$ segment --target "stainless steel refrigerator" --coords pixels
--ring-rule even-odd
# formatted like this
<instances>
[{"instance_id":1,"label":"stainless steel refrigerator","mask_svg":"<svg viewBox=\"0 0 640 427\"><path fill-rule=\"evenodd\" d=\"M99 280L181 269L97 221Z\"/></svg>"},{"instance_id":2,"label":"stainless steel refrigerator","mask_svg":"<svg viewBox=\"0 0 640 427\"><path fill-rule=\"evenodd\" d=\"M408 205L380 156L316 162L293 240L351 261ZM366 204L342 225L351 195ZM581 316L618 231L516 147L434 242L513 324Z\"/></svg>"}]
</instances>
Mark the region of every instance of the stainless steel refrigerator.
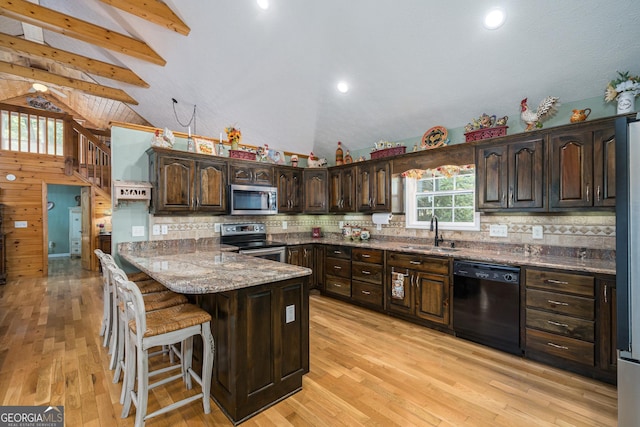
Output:
<instances>
[{"instance_id":1,"label":"stainless steel refrigerator","mask_svg":"<svg viewBox=\"0 0 640 427\"><path fill-rule=\"evenodd\" d=\"M638 426L640 422L640 113L635 119L621 118L616 119L616 275L617 309L617 342L618 354L617 367L618 389L618 423L619 427Z\"/></svg>"}]
</instances>

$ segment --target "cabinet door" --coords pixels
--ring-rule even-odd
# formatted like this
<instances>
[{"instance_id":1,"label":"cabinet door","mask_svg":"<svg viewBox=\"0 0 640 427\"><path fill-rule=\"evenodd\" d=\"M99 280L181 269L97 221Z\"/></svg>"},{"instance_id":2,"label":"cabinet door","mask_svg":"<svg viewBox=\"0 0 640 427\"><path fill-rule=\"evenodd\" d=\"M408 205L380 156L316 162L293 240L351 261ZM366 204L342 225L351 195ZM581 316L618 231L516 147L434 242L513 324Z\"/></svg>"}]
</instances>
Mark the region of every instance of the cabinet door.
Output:
<instances>
[{"instance_id":1,"label":"cabinet door","mask_svg":"<svg viewBox=\"0 0 640 427\"><path fill-rule=\"evenodd\" d=\"M194 201L193 192L193 176L194 162L190 160L161 156L158 160L160 170L158 186L159 198L159 204L156 210L163 211L186 211L191 210Z\"/></svg>"},{"instance_id":2,"label":"cabinet door","mask_svg":"<svg viewBox=\"0 0 640 427\"><path fill-rule=\"evenodd\" d=\"M356 209L361 212L386 211L391 209L390 201L391 193L390 188L391 188L390 165L387 161L358 167L356 176L357 184L356 190L357 195L356 200Z\"/></svg>"},{"instance_id":3,"label":"cabinet door","mask_svg":"<svg viewBox=\"0 0 640 427\"><path fill-rule=\"evenodd\" d=\"M509 198L507 202L509 208L518 209L527 209L538 208L542 209L544 206L543 191L545 181L544 168L544 162L543 139L525 141L509 145L508 152L509 157L508 166Z\"/></svg>"},{"instance_id":4,"label":"cabinet door","mask_svg":"<svg viewBox=\"0 0 640 427\"><path fill-rule=\"evenodd\" d=\"M329 211L334 212L338 212L343 210L344 198L343 200L342 181L342 174L341 170L331 170L329 173Z\"/></svg>"},{"instance_id":5,"label":"cabinet door","mask_svg":"<svg viewBox=\"0 0 640 427\"><path fill-rule=\"evenodd\" d=\"M305 170L303 174L304 182L304 213L327 213L327 169L320 169L318 170Z\"/></svg>"},{"instance_id":6,"label":"cabinet door","mask_svg":"<svg viewBox=\"0 0 640 427\"><path fill-rule=\"evenodd\" d=\"M196 164L196 174L197 178L196 187L196 210L200 211L226 213L227 208L226 185L226 173L227 167L225 162L215 162L201 161Z\"/></svg>"},{"instance_id":7,"label":"cabinet door","mask_svg":"<svg viewBox=\"0 0 640 427\"><path fill-rule=\"evenodd\" d=\"M278 169L276 174L277 176L278 200L278 212L301 212L302 171L282 170Z\"/></svg>"},{"instance_id":8,"label":"cabinet door","mask_svg":"<svg viewBox=\"0 0 640 427\"><path fill-rule=\"evenodd\" d=\"M413 314L413 278L415 273L407 269L395 267L390 267L390 271L387 274L388 285L386 287L387 310L391 312L406 314Z\"/></svg>"},{"instance_id":9,"label":"cabinet door","mask_svg":"<svg viewBox=\"0 0 640 427\"><path fill-rule=\"evenodd\" d=\"M252 164L247 162L233 162L229 164L229 178L232 184L253 184L269 186L273 186L274 182L273 177L274 175L272 166L256 164Z\"/></svg>"},{"instance_id":10,"label":"cabinet door","mask_svg":"<svg viewBox=\"0 0 640 427\"><path fill-rule=\"evenodd\" d=\"M449 324L450 313L449 304L449 277L445 276L427 273L417 272L415 275L415 290L416 294L415 301L415 313L417 317L437 323L445 325Z\"/></svg>"},{"instance_id":11,"label":"cabinet door","mask_svg":"<svg viewBox=\"0 0 640 427\"><path fill-rule=\"evenodd\" d=\"M297 245L293 246L287 246L287 263L290 264L300 266L304 266L303 253L303 245Z\"/></svg>"},{"instance_id":12,"label":"cabinet door","mask_svg":"<svg viewBox=\"0 0 640 427\"><path fill-rule=\"evenodd\" d=\"M594 196L593 206L614 207L616 199L616 192L615 183L616 179L615 158L615 128L608 128L594 132L594 170L593 174Z\"/></svg>"},{"instance_id":13,"label":"cabinet door","mask_svg":"<svg viewBox=\"0 0 640 427\"><path fill-rule=\"evenodd\" d=\"M252 166L253 183L258 185L273 186L274 184L274 171L273 167L264 165Z\"/></svg>"},{"instance_id":14,"label":"cabinet door","mask_svg":"<svg viewBox=\"0 0 640 427\"><path fill-rule=\"evenodd\" d=\"M356 207L359 212L367 212L372 210L372 191L375 191L373 172L371 165L357 167L357 196Z\"/></svg>"},{"instance_id":15,"label":"cabinet door","mask_svg":"<svg viewBox=\"0 0 640 427\"><path fill-rule=\"evenodd\" d=\"M354 167L343 169L342 174L342 194L343 200L342 207L342 211L347 212L356 212L356 168Z\"/></svg>"},{"instance_id":16,"label":"cabinet door","mask_svg":"<svg viewBox=\"0 0 640 427\"><path fill-rule=\"evenodd\" d=\"M551 210L562 210L562 208L583 207L593 206L593 186L591 181L593 170L593 147L592 132L585 131L576 133L552 135L550 139L550 165L551 169L550 198L549 206Z\"/></svg>"},{"instance_id":17,"label":"cabinet door","mask_svg":"<svg viewBox=\"0 0 640 427\"><path fill-rule=\"evenodd\" d=\"M508 172L507 145L500 145L498 146L478 148L476 152L476 188L477 206L479 210L503 209L507 208Z\"/></svg>"}]
</instances>

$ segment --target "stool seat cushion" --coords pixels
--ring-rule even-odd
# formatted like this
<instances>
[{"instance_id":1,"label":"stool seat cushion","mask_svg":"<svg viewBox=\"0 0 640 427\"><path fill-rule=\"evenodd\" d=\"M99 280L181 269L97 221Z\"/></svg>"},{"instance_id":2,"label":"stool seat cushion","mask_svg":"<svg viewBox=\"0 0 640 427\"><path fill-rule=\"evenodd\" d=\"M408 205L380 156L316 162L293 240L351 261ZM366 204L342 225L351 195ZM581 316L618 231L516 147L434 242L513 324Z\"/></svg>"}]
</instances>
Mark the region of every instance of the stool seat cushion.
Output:
<instances>
[{"instance_id":1,"label":"stool seat cushion","mask_svg":"<svg viewBox=\"0 0 640 427\"><path fill-rule=\"evenodd\" d=\"M176 306L146 313L146 329L144 333L144 337L149 337L164 334L204 323L211 321L211 315L200 308L192 304L184 304ZM137 333L136 322L132 319L129 323L129 328L133 333Z\"/></svg>"},{"instance_id":2,"label":"stool seat cushion","mask_svg":"<svg viewBox=\"0 0 640 427\"><path fill-rule=\"evenodd\" d=\"M184 295L175 293L169 290L161 292L157 292L143 295L143 300L145 304L145 311L148 312L188 303L188 298ZM124 310L124 301L118 301L118 307L122 313Z\"/></svg>"},{"instance_id":3,"label":"stool seat cushion","mask_svg":"<svg viewBox=\"0 0 640 427\"><path fill-rule=\"evenodd\" d=\"M152 279L151 278L148 274L147 274L143 272L138 272L134 273L130 273L126 275L129 281L135 282Z\"/></svg>"},{"instance_id":4,"label":"stool seat cushion","mask_svg":"<svg viewBox=\"0 0 640 427\"><path fill-rule=\"evenodd\" d=\"M141 294L149 294L149 293L166 291L168 290L165 286L153 279L149 279L147 280L135 282L139 289Z\"/></svg>"}]
</instances>

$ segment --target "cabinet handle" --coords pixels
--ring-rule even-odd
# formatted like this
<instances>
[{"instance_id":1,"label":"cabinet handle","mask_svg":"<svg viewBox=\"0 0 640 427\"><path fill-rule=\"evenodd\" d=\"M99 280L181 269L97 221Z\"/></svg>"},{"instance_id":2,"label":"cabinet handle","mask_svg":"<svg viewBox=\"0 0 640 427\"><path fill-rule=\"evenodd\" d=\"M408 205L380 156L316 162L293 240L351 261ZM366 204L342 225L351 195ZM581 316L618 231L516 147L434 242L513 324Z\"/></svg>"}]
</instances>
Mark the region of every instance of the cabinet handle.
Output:
<instances>
[{"instance_id":1,"label":"cabinet handle","mask_svg":"<svg viewBox=\"0 0 640 427\"><path fill-rule=\"evenodd\" d=\"M597 201L600 202L601 198L601 192L600 185L598 185L597 188Z\"/></svg>"},{"instance_id":2,"label":"cabinet handle","mask_svg":"<svg viewBox=\"0 0 640 427\"><path fill-rule=\"evenodd\" d=\"M502 196L502 201L503 203L506 202L506 195L503 191Z\"/></svg>"},{"instance_id":3,"label":"cabinet handle","mask_svg":"<svg viewBox=\"0 0 640 427\"><path fill-rule=\"evenodd\" d=\"M362 270L361 269L361 273L365 275L370 275L371 273L370 271Z\"/></svg>"},{"instance_id":4,"label":"cabinet handle","mask_svg":"<svg viewBox=\"0 0 640 427\"><path fill-rule=\"evenodd\" d=\"M607 284L605 284L604 287L604 302L607 303L608 303L607 288Z\"/></svg>"},{"instance_id":5,"label":"cabinet handle","mask_svg":"<svg viewBox=\"0 0 640 427\"><path fill-rule=\"evenodd\" d=\"M512 190L510 193L510 198L512 205L514 202L514 194Z\"/></svg>"},{"instance_id":6,"label":"cabinet handle","mask_svg":"<svg viewBox=\"0 0 640 427\"><path fill-rule=\"evenodd\" d=\"M370 295L372 293L369 291L363 291L365 290L361 291L362 293L362 294L366 295Z\"/></svg>"},{"instance_id":7,"label":"cabinet handle","mask_svg":"<svg viewBox=\"0 0 640 427\"><path fill-rule=\"evenodd\" d=\"M334 283L333 286L338 287L342 287L342 285L337 283Z\"/></svg>"},{"instance_id":8,"label":"cabinet handle","mask_svg":"<svg viewBox=\"0 0 640 427\"><path fill-rule=\"evenodd\" d=\"M341 269L341 266L333 266L334 269L339 270Z\"/></svg>"},{"instance_id":9,"label":"cabinet handle","mask_svg":"<svg viewBox=\"0 0 640 427\"><path fill-rule=\"evenodd\" d=\"M421 265L422 262L420 261L412 261L414 260L410 261L410 264L415 265Z\"/></svg>"},{"instance_id":10,"label":"cabinet handle","mask_svg":"<svg viewBox=\"0 0 640 427\"><path fill-rule=\"evenodd\" d=\"M547 323L557 326L561 326L562 327L567 328L570 326L567 324L556 322L557 321L548 320Z\"/></svg>"},{"instance_id":11,"label":"cabinet handle","mask_svg":"<svg viewBox=\"0 0 640 427\"><path fill-rule=\"evenodd\" d=\"M553 279L545 279L545 283L556 284L567 285L570 283L566 281L561 281Z\"/></svg>"},{"instance_id":12,"label":"cabinet handle","mask_svg":"<svg viewBox=\"0 0 640 427\"><path fill-rule=\"evenodd\" d=\"M334 254L341 254L342 252L338 250L334 250Z\"/></svg>"},{"instance_id":13,"label":"cabinet handle","mask_svg":"<svg viewBox=\"0 0 640 427\"><path fill-rule=\"evenodd\" d=\"M586 201L588 202L590 201L589 192L589 185L587 185L586 188Z\"/></svg>"},{"instance_id":14,"label":"cabinet handle","mask_svg":"<svg viewBox=\"0 0 640 427\"><path fill-rule=\"evenodd\" d=\"M370 258L370 255L366 254L362 254L362 258Z\"/></svg>"},{"instance_id":15,"label":"cabinet handle","mask_svg":"<svg viewBox=\"0 0 640 427\"><path fill-rule=\"evenodd\" d=\"M563 306L569 306L569 304L568 303L551 300L549 300L547 301L551 304Z\"/></svg>"},{"instance_id":16,"label":"cabinet handle","mask_svg":"<svg viewBox=\"0 0 640 427\"><path fill-rule=\"evenodd\" d=\"M566 350L570 349L569 348L565 346L561 345L554 344L554 343L549 342L546 344L555 348Z\"/></svg>"}]
</instances>

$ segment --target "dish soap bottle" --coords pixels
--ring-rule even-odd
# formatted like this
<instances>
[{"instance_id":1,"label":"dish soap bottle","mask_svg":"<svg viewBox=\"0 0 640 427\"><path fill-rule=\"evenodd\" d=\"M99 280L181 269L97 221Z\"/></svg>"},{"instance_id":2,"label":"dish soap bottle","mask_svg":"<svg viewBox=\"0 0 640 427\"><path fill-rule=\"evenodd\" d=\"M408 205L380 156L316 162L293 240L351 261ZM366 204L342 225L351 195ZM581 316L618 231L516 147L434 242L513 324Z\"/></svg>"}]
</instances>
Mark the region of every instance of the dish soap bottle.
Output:
<instances>
[{"instance_id":1,"label":"dish soap bottle","mask_svg":"<svg viewBox=\"0 0 640 427\"><path fill-rule=\"evenodd\" d=\"M341 147L341 143L342 142L338 141L338 146L336 150L336 166L344 165L343 164L343 150Z\"/></svg>"}]
</instances>

